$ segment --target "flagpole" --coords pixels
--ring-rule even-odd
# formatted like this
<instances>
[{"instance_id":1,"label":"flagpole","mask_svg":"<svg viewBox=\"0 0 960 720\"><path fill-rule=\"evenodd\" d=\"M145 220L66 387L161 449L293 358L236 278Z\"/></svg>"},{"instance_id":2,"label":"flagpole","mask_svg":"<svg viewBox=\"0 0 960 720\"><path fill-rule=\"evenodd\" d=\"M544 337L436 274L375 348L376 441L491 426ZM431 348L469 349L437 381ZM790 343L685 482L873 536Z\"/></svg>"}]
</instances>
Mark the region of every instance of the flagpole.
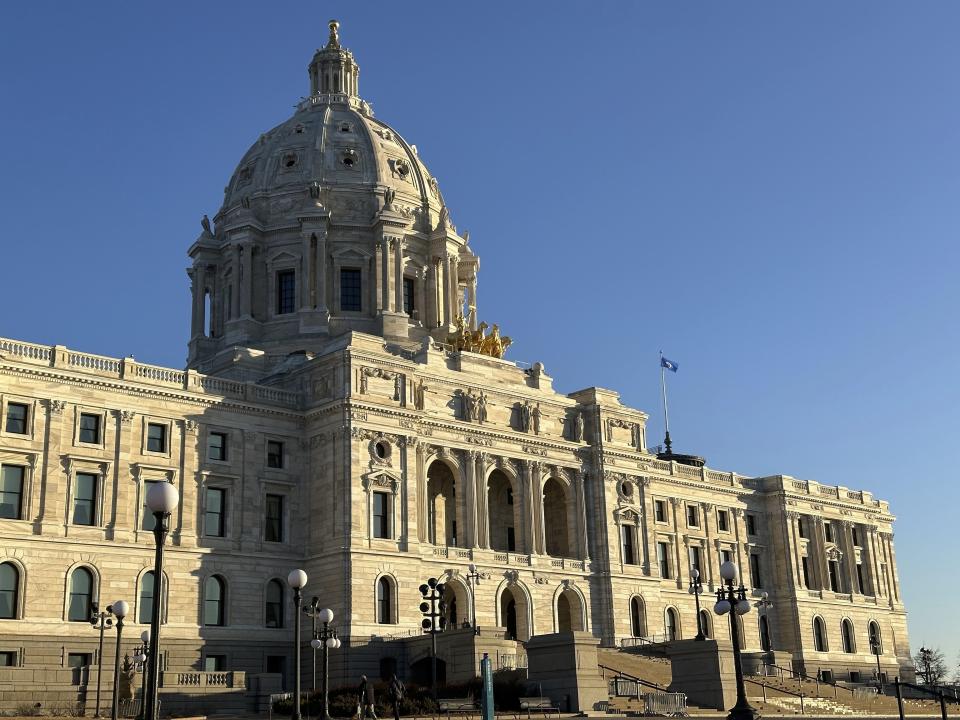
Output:
<instances>
[{"instance_id":1,"label":"flagpole","mask_svg":"<svg viewBox=\"0 0 960 720\"><path fill-rule=\"evenodd\" d=\"M665 442L666 450L668 454L672 453L671 440L669 430L669 422L665 375L665 369L663 363L663 355L661 350L660 352L661 385L665 424Z\"/></svg>"}]
</instances>

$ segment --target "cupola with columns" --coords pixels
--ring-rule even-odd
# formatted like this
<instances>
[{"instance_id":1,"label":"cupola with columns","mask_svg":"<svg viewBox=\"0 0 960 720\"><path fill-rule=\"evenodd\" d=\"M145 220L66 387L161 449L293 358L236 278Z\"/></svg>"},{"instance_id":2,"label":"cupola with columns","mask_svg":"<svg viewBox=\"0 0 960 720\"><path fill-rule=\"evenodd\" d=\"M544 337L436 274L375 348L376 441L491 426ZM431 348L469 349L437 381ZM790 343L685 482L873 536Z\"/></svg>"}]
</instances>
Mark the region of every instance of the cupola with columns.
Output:
<instances>
[{"instance_id":1,"label":"cupola with columns","mask_svg":"<svg viewBox=\"0 0 960 720\"><path fill-rule=\"evenodd\" d=\"M191 247L192 321L188 365L204 372L247 377L268 373L292 354L321 353L333 337L352 331L381 335L390 343L420 345L426 336L445 341L462 313L471 329L477 326L476 278L480 261L468 245L469 233L456 231L436 180L420 160L417 148L373 115L371 105L357 95L359 68L351 52L340 45L338 22L330 21L328 43L314 54L309 66L310 95L300 100L292 117L261 135L241 160L226 187L223 205L211 222L204 217L202 232Z\"/></svg>"}]
</instances>

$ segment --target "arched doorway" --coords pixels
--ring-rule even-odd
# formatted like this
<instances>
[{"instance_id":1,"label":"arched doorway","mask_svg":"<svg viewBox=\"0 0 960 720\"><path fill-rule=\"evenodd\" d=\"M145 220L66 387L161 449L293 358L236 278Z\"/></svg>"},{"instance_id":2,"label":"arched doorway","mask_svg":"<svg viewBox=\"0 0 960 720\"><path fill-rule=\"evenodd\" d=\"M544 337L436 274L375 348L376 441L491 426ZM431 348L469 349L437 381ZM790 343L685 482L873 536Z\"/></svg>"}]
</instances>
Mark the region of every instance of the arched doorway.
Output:
<instances>
[{"instance_id":1,"label":"arched doorway","mask_svg":"<svg viewBox=\"0 0 960 720\"><path fill-rule=\"evenodd\" d=\"M449 467L443 461L435 461L428 467L427 475L428 519L427 517L428 541L435 545L456 546L458 542L457 511L455 479Z\"/></svg>"},{"instance_id":2,"label":"arched doorway","mask_svg":"<svg viewBox=\"0 0 960 720\"><path fill-rule=\"evenodd\" d=\"M531 615L528 597L521 587L517 585L511 585L504 588L500 595L499 606L499 624L507 630L507 639L514 639L524 642L530 639L532 629L530 625L530 619Z\"/></svg>"},{"instance_id":3,"label":"arched doorway","mask_svg":"<svg viewBox=\"0 0 960 720\"><path fill-rule=\"evenodd\" d=\"M700 629L705 637L712 638L713 636L710 613L706 609L701 609L699 614L700 624Z\"/></svg>"},{"instance_id":4,"label":"arched doorway","mask_svg":"<svg viewBox=\"0 0 960 720\"><path fill-rule=\"evenodd\" d=\"M557 632L577 631L581 631L585 629L583 625L583 605L580 596L568 587L557 596L557 605L556 610L557 616Z\"/></svg>"},{"instance_id":5,"label":"arched doorway","mask_svg":"<svg viewBox=\"0 0 960 720\"><path fill-rule=\"evenodd\" d=\"M759 632L761 649L768 653L771 649L769 626L767 618L764 614L759 617Z\"/></svg>"},{"instance_id":6,"label":"arched doorway","mask_svg":"<svg viewBox=\"0 0 960 720\"><path fill-rule=\"evenodd\" d=\"M633 637L645 637L647 633L646 626L645 607L642 598L638 596L633 596L630 601L630 609L631 633Z\"/></svg>"},{"instance_id":7,"label":"arched doorway","mask_svg":"<svg viewBox=\"0 0 960 720\"><path fill-rule=\"evenodd\" d=\"M521 527L520 518L520 499L513 482L507 474L500 470L494 470L487 479L488 524L490 549L504 552L521 552L517 539L517 528Z\"/></svg>"},{"instance_id":8,"label":"arched doorway","mask_svg":"<svg viewBox=\"0 0 960 720\"><path fill-rule=\"evenodd\" d=\"M445 609L443 617L445 622L445 629L453 629L470 626L471 619L470 614L470 602L466 588L459 579L450 578L445 581L443 598L445 605Z\"/></svg>"},{"instance_id":9,"label":"arched doorway","mask_svg":"<svg viewBox=\"0 0 960 720\"><path fill-rule=\"evenodd\" d=\"M674 608L670 607L666 609L665 616L665 637L666 641L674 641L680 639L680 633L679 616L677 610Z\"/></svg>"},{"instance_id":10,"label":"arched doorway","mask_svg":"<svg viewBox=\"0 0 960 720\"><path fill-rule=\"evenodd\" d=\"M543 487L543 501L544 535L547 554L556 557L573 557L569 542L570 534L568 525L570 516L566 489L562 483L555 478L548 478Z\"/></svg>"}]
</instances>

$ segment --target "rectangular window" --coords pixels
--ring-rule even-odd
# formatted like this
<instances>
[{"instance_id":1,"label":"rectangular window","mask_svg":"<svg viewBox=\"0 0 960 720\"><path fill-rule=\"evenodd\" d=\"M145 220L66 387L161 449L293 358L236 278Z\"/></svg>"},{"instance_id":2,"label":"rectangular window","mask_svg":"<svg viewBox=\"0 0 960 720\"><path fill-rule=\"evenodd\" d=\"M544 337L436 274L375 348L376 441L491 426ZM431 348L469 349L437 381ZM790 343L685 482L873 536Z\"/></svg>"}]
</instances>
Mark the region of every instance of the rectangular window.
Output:
<instances>
[{"instance_id":1,"label":"rectangular window","mask_svg":"<svg viewBox=\"0 0 960 720\"><path fill-rule=\"evenodd\" d=\"M21 519L23 489L25 468L21 466L3 465L0 469L0 519Z\"/></svg>"},{"instance_id":2,"label":"rectangular window","mask_svg":"<svg viewBox=\"0 0 960 720\"><path fill-rule=\"evenodd\" d=\"M156 423L147 423L147 451L158 453L167 453L167 425Z\"/></svg>"},{"instance_id":3,"label":"rectangular window","mask_svg":"<svg viewBox=\"0 0 960 720\"><path fill-rule=\"evenodd\" d=\"M753 536L757 535L757 526L756 517L751 514L746 514L746 526L747 534Z\"/></svg>"},{"instance_id":4,"label":"rectangular window","mask_svg":"<svg viewBox=\"0 0 960 720\"><path fill-rule=\"evenodd\" d=\"M267 468L282 469L284 466L284 445L281 441L267 440Z\"/></svg>"},{"instance_id":5,"label":"rectangular window","mask_svg":"<svg viewBox=\"0 0 960 720\"><path fill-rule=\"evenodd\" d=\"M823 525L825 538L826 542L834 542L834 537L832 524L829 522L824 522Z\"/></svg>"},{"instance_id":6,"label":"rectangular window","mask_svg":"<svg viewBox=\"0 0 960 720\"><path fill-rule=\"evenodd\" d=\"M0 667L16 667L17 652L13 651L0 651Z\"/></svg>"},{"instance_id":7,"label":"rectangular window","mask_svg":"<svg viewBox=\"0 0 960 720\"><path fill-rule=\"evenodd\" d=\"M633 565L637 564L634 539L635 535L635 526L624 524L621 528L623 555L623 560L624 564Z\"/></svg>"},{"instance_id":8,"label":"rectangular window","mask_svg":"<svg viewBox=\"0 0 960 720\"><path fill-rule=\"evenodd\" d=\"M836 561L829 561L828 563L830 586L831 590L836 593L839 593L841 586L839 572L839 563Z\"/></svg>"},{"instance_id":9,"label":"rectangular window","mask_svg":"<svg viewBox=\"0 0 960 720\"><path fill-rule=\"evenodd\" d=\"M227 461L227 434L218 432L211 432L208 437L208 459L218 461Z\"/></svg>"},{"instance_id":10,"label":"rectangular window","mask_svg":"<svg viewBox=\"0 0 960 720\"><path fill-rule=\"evenodd\" d=\"M91 444L101 444L101 415L86 413L81 413L79 425L79 442Z\"/></svg>"},{"instance_id":11,"label":"rectangular window","mask_svg":"<svg viewBox=\"0 0 960 720\"><path fill-rule=\"evenodd\" d=\"M6 433L23 434L27 434L27 428L28 406L24 404L10 402L7 406L5 429Z\"/></svg>"},{"instance_id":12,"label":"rectangular window","mask_svg":"<svg viewBox=\"0 0 960 720\"><path fill-rule=\"evenodd\" d=\"M809 558L806 556L802 556L802 572L804 588L805 587L809 589L811 586L810 582L809 569Z\"/></svg>"},{"instance_id":13,"label":"rectangular window","mask_svg":"<svg viewBox=\"0 0 960 720\"><path fill-rule=\"evenodd\" d=\"M207 488L206 494L205 517L204 523L205 529L205 535L213 537L224 537L225 504L226 490L219 488Z\"/></svg>"},{"instance_id":14,"label":"rectangular window","mask_svg":"<svg viewBox=\"0 0 960 720\"><path fill-rule=\"evenodd\" d=\"M698 507L694 505L687 505L687 523L688 527L699 527L699 516Z\"/></svg>"},{"instance_id":15,"label":"rectangular window","mask_svg":"<svg viewBox=\"0 0 960 720\"><path fill-rule=\"evenodd\" d=\"M760 572L760 560L759 555L752 553L749 555L749 559L751 578L751 583L754 588L759 588L763 587L763 583Z\"/></svg>"},{"instance_id":16,"label":"rectangular window","mask_svg":"<svg viewBox=\"0 0 960 720\"><path fill-rule=\"evenodd\" d=\"M296 294L295 270L282 270L277 273L277 306L276 314L287 314L295 312Z\"/></svg>"},{"instance_id":17,"label":"rectangular window","mask_svg":"<svg viewBox=\"0 0 960 720\"><path fill-rule=\"evenodd\" d=\"M207 654L204 659L204 672L222 672L226 670L226 656L221 654Z\"/></svg>"},{"instance_id":18,"label":"rectangular window","mask_svg":"<svg viewBox=\"0 0 960 720\"><path fill-rule=\"evenodd\" d=\"M718 530L721 532L727 532L729 527L729 518L727 510L718 510L717 516Z\"/></svg>"},{"instance_id":19,"label":"rectangular window","mask_svg":"<svg viewBox=\"0 0 960 720\"><path fill-rule=\"evenodd\" d=\"M728 562L732 561L732 552L729 550L720 550L720 559L721 563Z\"/></svg>"},{"instance_id":20,"label":"rectangular window","mask_svg":"<svg viewBox=\"0 0 960 720\"><path fill-rule=\"evenodd\" d=\"M67 659L67 667L73 669L86 667L91 664L91 655L88 653L69 653Z\"/></svg>"},{"instance_id":21,"label":"rectangular window","mask_svg":"<svg viewBox=\"0 0 960 720\"><path fill-rule=\"evenodd\" d=\"M73 508L73 524L91 526L95 524L95 511L98 476L90 473L76 473Z\"/></svg>"},{"instance_id":22,"label":"rectangular window","mask_svg":"<svg viewBox=\"0 0 960 720\"><path fill-rule=\"evenodd\" d=\"M806 539L808 538L807 529L807 524L805 518L801 516L797 521L798 534L800 538Z\"/></svg>"},{"instance_id":23,"label":"rectangular window","mask_svg":"<svg viewBox=\"0 0 960 720\"><path fill-rule=\"evenodd\" d=\"M389 517L388 513L389 503L389 499L387 493L375 492L373 495L373 534L375 538L390 539Z\"/></svg>"},{"instance_id":24,"label":"rectangular window","mask_svg":"<svg viewBox=\"0 0 960 720\"><path fill-rule=\"evenodd\" d=\"M665 502L662 500L654 500L655 520L657 522L666 522L666 515Z\"/></svg>"},{"instance_id":25,"label":"rectangular window","mask_svg":"<svg viewBox=\"0 0 960 720\"><path fill-rule=\"evenodd\" d=\"M340 307L341 311L362 311L362 305L361 271L358 269L347 268L342 268L340 272Z\"/></svg>"},{"instance_id":26,"label":"rectangular window","mask_svg":"<svg viewBox=\"0 0 960 720\"><path fill-rule=\"evenodd\" d=\"M853 526L851 530L852 541L853 547L860 547L861 545L860 541L860 537L857 526Z\"/></svg>"},{"instance_id":27,"label":"rectangular window","mask_svg":"<svg viewBox=\"0 0 960 720\"><path fill-rule=\"evenodd\" d=\"M508 552L515 552L516 548L515 537L515 531L514 527L507 527L507 548Z\"/></svg>"},{"instance_id":28,"label":"rectangular window","mask_svg":"<svg viewBox=\"0 0 960 720\"><path fill-rule=\"evenodd\" d=\"M865 586L863 572L863 565L858 563L856 566L857 593L864 594L864 588Z\"/></svg>"},{"instance_id":29,"label":"rectangular window","mask_svg":"<svg viewBox=\"0 0 960 720\"><path fill-rule=\"evenodd\" d=\"M403 278L403 311L409 316L411 316L415 307L415 281L411 278Z\"/></svg>"},{"instance_id":30,"label":"rectangular window","mask_svg":"<svg viewBox=\"0 0 960 720\"><path fill-rule=\"evenodd\" d=\"M701 564L701 548L696 546L689 547L689 559L691 568L697 570L701 575L701 580L703 574Z\"/></svg>"},{"instance_id":31,"label":"rectangular window","mask_svg":"<svg viewBox=\"0 0 960 720\"><path fill-rule=\"evenodd\" d=\"M141 529L145 531L153 531L156 524L156 520L146 503L146 497L150 488L154 483L160 481L146 481L143 486L142 507L142 520Z\"/></svg>"},{"instance_id":32,"label":"rectangular window","mask_svg":"<svg viewBox=\"0 0 960 720\"><path fill-rule=\"evenodd\" d=\"M271 542L283 542L283 496L278 495L268 494L265 503L265 529L264 540Z\"/></svg>"},{"instance_id":33,"label":"rectangular window","mask_svg":"<svg viewBox=\"0 0 960 720\"><path fill-rule=\"evenodd\" d=\"M660 572L660 577L664 579L670 579L671 576L668 557L669 557L669 550L668 543L662 542L657 542L657 556Z\"/></svg>"}]
</instances>

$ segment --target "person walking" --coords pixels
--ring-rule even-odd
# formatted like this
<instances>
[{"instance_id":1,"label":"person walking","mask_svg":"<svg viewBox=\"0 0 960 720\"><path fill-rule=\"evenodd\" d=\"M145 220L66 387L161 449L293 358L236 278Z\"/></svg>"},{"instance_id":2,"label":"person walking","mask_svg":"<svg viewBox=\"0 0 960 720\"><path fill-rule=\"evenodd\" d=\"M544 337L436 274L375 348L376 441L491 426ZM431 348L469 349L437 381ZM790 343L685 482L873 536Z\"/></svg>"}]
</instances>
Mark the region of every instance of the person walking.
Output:
<instances>
[{"instance_id":1,"label":"person walking","mask_svg":"<svg viewBox=\"0 0 960 720\"><path fill-rule=\"evenodd\" d=\"M375 701L374 688L372 683L368 681L367 677L363 674L358 691L358 703L362 708L362 712L360 716L360 720L378 720L375 711Z\"/></svg>"},{"instance_id":2,"label":"person walking","mask_svg":"<svg viewBox=\"0 0 960 720\"><path fill-rule=\"evenodd\" d=\"M394 720L400 720L400 705L405 692L405 687L395 673L392 676L389 686L389 692L391 700L393 704L394 714Z\"/></svg>"}]
</instances>

